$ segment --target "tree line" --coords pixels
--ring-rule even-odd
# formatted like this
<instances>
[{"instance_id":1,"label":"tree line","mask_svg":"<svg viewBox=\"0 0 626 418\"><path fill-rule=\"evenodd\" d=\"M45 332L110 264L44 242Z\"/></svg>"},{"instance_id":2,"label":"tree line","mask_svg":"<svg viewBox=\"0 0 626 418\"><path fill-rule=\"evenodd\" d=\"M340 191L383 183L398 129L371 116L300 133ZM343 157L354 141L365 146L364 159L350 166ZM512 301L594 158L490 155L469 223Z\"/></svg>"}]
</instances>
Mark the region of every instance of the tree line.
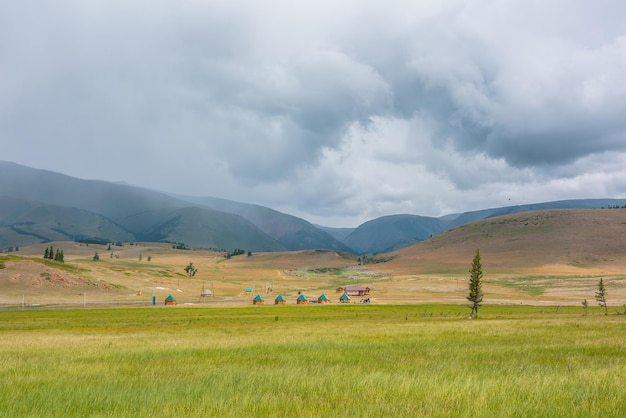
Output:
<instances>
[{"instance_id":1,"label":"tree line","mask_svg":"<svg viewBox=\"0 0 626 418\"><path fill-rule=\"evenodd\" d=\"M62 248L61 250L57 249L55 253L54 249L52 245L50 247L46 247L43 258L46 259L53 260L59 262L64 263L64 254Z\"/></svg>"}]
</instances>

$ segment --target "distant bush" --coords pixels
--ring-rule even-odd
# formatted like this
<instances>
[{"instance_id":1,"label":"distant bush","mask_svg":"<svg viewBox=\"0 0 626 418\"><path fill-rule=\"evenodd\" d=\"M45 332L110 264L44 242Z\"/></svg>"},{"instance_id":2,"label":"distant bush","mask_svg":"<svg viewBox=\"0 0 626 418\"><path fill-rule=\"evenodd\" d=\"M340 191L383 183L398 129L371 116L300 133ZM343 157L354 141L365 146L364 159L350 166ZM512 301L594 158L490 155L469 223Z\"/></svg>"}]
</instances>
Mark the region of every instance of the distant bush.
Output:
<instances>
[{"instance_id":1,"label":"distant bush","mask_svg":"<svg viewBox=\"0 0 626 418\"><path fill-rule=\"evenodd\" d=\"M186 244L182 243L173 243L172 249L184 250L190 250L190 249Z\"/></svg>"},{"instance_id":2,"label":"distant bush","mask_svg":"<svg viewBox=\"0 0 626 418\"><path fill-rule=\"evenodd\" d=\"M74 241L79 243L90 244L105 245L109 244L110 240L104 238L98 237L76 237Z\"/></svg>"},{"instance_id":3,"label":"distant bush","mask_svg":"<svg viewBox=\"0 0 626 418\"><path fill-rule=\"evenodd\" d=\"M241 255L246 253L246 251L242 249L235 249L232 251L226 253L225 258L229 259L234 256Z\"/></svg>"},{"instance_id":4,"label":"distant bush","mask_svg":"<svg viewBox=\"0 0 626 418\"><path fill-rule=\"evenodd\" d=\"M396 256L380 257L376 257L364 255L361 255L359 259L359 265L372 264L385 263L390 261L394 259L395 257Z\"/></svg>"}]
</instances>

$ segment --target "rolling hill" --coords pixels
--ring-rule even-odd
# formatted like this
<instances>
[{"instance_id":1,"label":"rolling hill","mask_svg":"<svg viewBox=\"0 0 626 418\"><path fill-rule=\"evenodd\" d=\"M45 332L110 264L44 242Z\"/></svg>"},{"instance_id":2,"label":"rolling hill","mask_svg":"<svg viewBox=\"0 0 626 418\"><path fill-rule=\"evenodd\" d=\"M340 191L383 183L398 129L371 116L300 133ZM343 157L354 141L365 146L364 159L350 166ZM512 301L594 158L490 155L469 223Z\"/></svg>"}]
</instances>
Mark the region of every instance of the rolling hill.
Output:
<instances>
[{"instance_id":1,"label":"rolling hill","mask_svg":"<svg viewBox=\"0 0 626 418\"><path fill-rule=\"evenodd\" d=\"M412 215L395 215L382 217L371 220L361 225L344 238L343 242L351 248L358 254L374 254L390 252L414 244L453 228L480 220L509 214L520 213L551 209L592 209L607 208L617 206L621 207L626 205L626 199L578 199L494 208L468 212L435 218Z\"/></svg>"},{"instance_id":2,"label":"rolling hill","mask_svg":"<svg viewBox=\"0 0 626 418\"><path fill-rule=\"evenodd\" d=\"M623 238L626 233L626 209L564 209L516 213L482 220L454 228L422 242L389 254L395 258L383 267L398 272L440 272L444 271L466 272L477 248L481 250L485 271L490 273L519 274L529 271L558 271L564 274L572 274L588 268L598 268L608 273L622 273L626 268L626 242Z\"/></svg>"}]
</instances>

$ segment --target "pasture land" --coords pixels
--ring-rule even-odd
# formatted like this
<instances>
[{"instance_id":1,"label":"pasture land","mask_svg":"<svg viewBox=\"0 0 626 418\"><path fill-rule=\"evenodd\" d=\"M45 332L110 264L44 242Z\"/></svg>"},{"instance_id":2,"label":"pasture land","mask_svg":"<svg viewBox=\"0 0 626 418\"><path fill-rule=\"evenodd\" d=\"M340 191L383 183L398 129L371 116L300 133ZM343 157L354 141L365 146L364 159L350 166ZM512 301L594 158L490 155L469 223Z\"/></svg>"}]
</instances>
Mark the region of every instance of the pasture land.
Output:
<instances>
[{"instance_id":1,"label":"pasture land","mask_svg":"<svg viewBox=\"0 0 626 418\"><path fill-rule=\"evenodd\" d=\"M485 305L478 320L466 320L469 309L464 305L368 305L209 307L166 307L62 310L38 309L0 311L0 416L360 416L550 416L619 417L626 411L626 314L606 315L592 302L586 316L580 307Z\"/></svg>"},{"instance_id":2,"label":"pasture land","mask_svg":"<svg viewBox=\"0 0 626 418\"><path fill-rule=\"evenodd\" d=\"M149 306L153 295L159 305L171 293L180 304L231 306L248 306L256 294L261 294L270 302L280 293L292 304L301 292L311 299L326 293L333 303L338 303L338 287L353 285L371 287L370 299L377 304L464 303L468 290L468 270L473 254L433 251L417 256L399 257L383 263L360 265L356 256L332 251L313 250L283 253L258 253L225 259L224 254L205 250L184 251L172 249L170 244L146 243L116 247L107 252L107 246L85 245L68 242L59 242L53 244L65 252L65 264L41 259L45 245L26 247L13 255L0 255L0 306L6 309L36 306L61 305L78 307L121 306L126 305ZM580 306L585 299L593 306L599 278L604 278L611 312L621 312L626 301L626 263L581 267L535 264L514 259L502 267L502 256L480 250L483 258L485 302L491 303L554 306ZM194 277L186 277L184 268L191 261L199 270ZM200 298L203 289L212 290L213 297ZM100 255L100 261L92 261L96 250ZM245 288L254 288L252 294L245 293Z\"/></svg>"}]
</instances>

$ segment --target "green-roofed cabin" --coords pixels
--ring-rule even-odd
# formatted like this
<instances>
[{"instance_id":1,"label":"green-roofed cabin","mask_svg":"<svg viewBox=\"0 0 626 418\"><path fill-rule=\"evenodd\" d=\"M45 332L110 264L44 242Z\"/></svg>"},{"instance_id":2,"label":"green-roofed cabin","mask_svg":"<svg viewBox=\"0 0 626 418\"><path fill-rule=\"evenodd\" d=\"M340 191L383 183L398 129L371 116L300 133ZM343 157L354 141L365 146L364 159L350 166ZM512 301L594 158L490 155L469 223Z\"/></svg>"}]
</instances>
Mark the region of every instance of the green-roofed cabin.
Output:
<instances>
[{"instance_id":1,"label":"green-roofed cabin","mask_svg":"<svg viewBox=\"0 0 626 418\"><path fill-rule=\"evenodd\" d=\"M275 304L286 304L286 302L285 298L281 295L279 295L279 296L275 298Z\"/></svg>"},{"instance_id":2,"label":"green-roofed cabin","mask_svg":"<svg viewBox=\"0 0 626 418\"><path fill-rule=\"evenodd\" d=\"M347 293L343 293L341 297L339 299L340 303L350 303L351 298L350 297Z\"/></svg>"},{"instance_id":3,"label":"green-roofed cabin","mask_svg":"<svg viewBox=\"0 0 626 418\"><path fill-rule=\"evenodd\" d=\"M176 305L177 303L175 298L171 295L170 295L165 299L164 304L167 305Z\"/></svg>"},{"instance_id":4,"label":"green-roofed cabin","mask_svg":"<svg viewBox=\"0 0 626 418\"><path fill-rule=\"evenodd\" d=\"M248 287L246 288L245 289L245 293L248 294L252 293L254 289L252 287Z\"/></svg>"},{"instance_id":5,"label":"green-roofed cabin","mask_svg":"<svg viewBox=\"0 0 626 418\"><path fill-rule=\"evenodd\" d=\"M309 302L305 295L303 294L301 294L297 299L297 304L308 304Z\"/></svg>"},{"instance_id":6,"label":"green-roofed cabin","mask_svg":"<svg viewBox=\"0 0 626 418\"><path fill-rule=\"evenodd\" d=\"M256 305L263 305L265 304L264 300L261 295L257 295L253 300L253 304Z\"/></svg>"},{"instance_id":7,"label":"green-roofed cabin","mask_svg":"<svg viewBox=\"0 0 626 418\"><path fill-rule=\"evenodd\" d=\"M321 294L317 300L317 303L320 304L325 304L329 303L329 299L328 298L325 294Z\"/></svg>"}]
</instances>

